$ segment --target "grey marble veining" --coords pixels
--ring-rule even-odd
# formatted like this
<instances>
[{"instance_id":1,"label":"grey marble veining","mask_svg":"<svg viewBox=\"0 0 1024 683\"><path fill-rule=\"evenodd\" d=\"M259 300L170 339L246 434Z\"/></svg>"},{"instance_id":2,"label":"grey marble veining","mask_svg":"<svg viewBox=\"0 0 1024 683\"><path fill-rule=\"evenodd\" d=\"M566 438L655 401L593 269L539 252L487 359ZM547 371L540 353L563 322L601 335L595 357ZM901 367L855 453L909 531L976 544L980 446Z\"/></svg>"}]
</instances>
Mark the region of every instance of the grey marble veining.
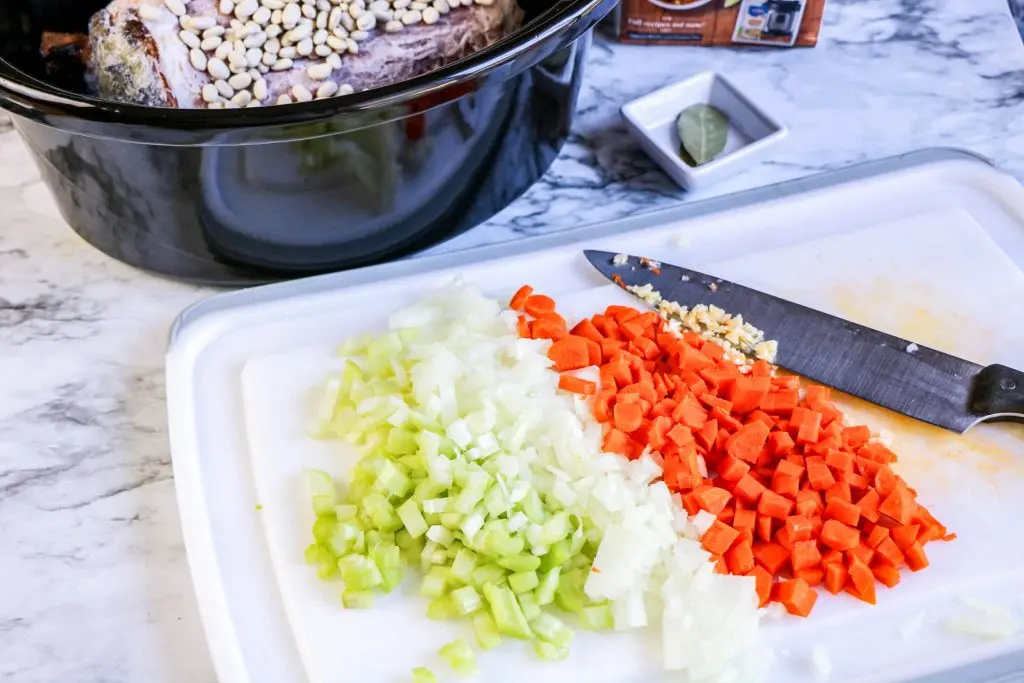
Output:
<instances>
[{"instance_id":1,"label":"grey marble veining","mask_svg":"<svg viewBox=\"0 0 1024 683\"><path fill-rule=\"evenodd\" d=\"M17 136L0 121L0 452L0 682L213 683L215 679L199 621L182 541L167 446L162 363L168 325L183 307L213 292L152 277L113 261L83 243L63 223ZM929 146L957 146L980 152L1024 180L1024 49L1005 0L829 0L822 42L816 50L747 50L628 47L597 41L591 54L574 135L551 171L522 198L490 222L434 250L460 249L606 220ZM686 196L631 143L617 115L621 104L673 80L706 69L723 71L791 127L791 137L770 159L703 194Z\"/></svg>"}]
</instances>

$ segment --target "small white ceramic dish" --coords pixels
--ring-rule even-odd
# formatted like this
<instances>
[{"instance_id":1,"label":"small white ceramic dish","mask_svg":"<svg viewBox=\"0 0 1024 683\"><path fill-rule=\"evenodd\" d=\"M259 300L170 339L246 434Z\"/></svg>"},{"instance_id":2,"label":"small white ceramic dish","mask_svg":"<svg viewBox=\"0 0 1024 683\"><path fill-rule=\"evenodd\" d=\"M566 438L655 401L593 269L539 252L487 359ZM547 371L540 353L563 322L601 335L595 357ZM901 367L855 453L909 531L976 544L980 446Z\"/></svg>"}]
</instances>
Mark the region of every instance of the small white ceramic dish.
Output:
<instances>
[{"instance_id":1,"label":"small white ceramic dish","mask_svg":"<svg viewBox=\"0 0 1024 683\"><path fill-rule=\"evenodd\" d=\"M787 135L787 128L759 107L723 76L714 72L706 72L668 86L623 105L621 112L629 130L645 151L684 189L702 187L746 168ZM691 105L699 103L709 104L724 112L730 124L726 148L718 157L700 166L692 167L682 160L676 122L680 112Z\"/></svg>"}]
</instances>

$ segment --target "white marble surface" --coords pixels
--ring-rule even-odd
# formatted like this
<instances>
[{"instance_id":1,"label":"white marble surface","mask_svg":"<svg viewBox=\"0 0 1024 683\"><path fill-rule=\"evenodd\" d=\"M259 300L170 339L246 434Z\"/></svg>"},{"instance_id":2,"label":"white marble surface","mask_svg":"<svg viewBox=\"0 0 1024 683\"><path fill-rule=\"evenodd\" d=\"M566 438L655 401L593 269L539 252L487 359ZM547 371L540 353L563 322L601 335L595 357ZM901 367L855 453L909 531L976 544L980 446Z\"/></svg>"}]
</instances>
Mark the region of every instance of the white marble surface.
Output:
<instances>
[{"instance_id":1,"label":"white marble surface","mask_svg":"<svg viewBox=\"0 0 1024 683\"><path fill-rule=\"evenodd\" d=\"M162 358L168 326L180 309L212 292L152 277L115 262L84 244L63 224L17 136L0 120L0 595L0 681L100 683L213 683L215 677L201 630L181 538L170 467L163 402ZM495 219L440 248L465 248L617 217L689 200L638 152L619 122L617 109L623 103L675 79L708 68L726 73L791 126L791 138L767 161L714 189L714 195L928 146L957 146L980 152L1024 180L1024 48L1004 0L829 0L822 43L812 51L743 51L594 45L574 137L550 172L528 194Z\"/></svg>"}]
</instances>

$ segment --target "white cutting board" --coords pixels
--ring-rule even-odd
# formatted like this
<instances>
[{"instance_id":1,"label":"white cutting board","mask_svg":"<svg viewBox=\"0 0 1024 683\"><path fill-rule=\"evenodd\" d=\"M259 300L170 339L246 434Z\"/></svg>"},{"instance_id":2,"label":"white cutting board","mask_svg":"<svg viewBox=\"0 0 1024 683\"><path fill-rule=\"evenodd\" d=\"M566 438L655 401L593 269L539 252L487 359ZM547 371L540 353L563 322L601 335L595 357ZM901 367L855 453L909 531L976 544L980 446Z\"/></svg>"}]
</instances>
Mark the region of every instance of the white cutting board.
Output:
<instances>
[{"instance_id":1,"label":"white cutting board","mask_svg":"<svg viewBox=\"0 0 1024 683\"><path fill-rule=\"evenodd\" d=\"M206 524L211 531L188 544L208 633L222 683L288 681L373 683L407 680L412 667L422 665L445 671L434 653L443 643L470 632L465 624L432 622L424 616L426 604L409 581L405 594L383 597L371 611L343 611L336 586L318 580L302 559L313 519L299 473L304 466L324 468L342 478L353 458L344 445L312 441L303 434L317 387L337 362L331 350L347 336L385 328L387 314L457 274L451 269L285 297L215 312L193 328L195 353L169 357L169 375L180 378L169 389L172 426L198 422L172 441L186 530ZM999 362L1024 369L1024 222L982 225L978 218L992 218L972 200L944 208L928 202L902 207L902 217L879 221L872 210L821 218L820 208L864 204L849 185L767 207L749 207L685 222L652 225L640 232L587 240L586 246L635 253L713 273L981 363ZM900 470L939 519L960 536L954 543L928 545L931 568L916 574L906 573L896 589L879 588L878 607L822 592L812 618L764 622L763 637L781 656L767 679L773 683L817 681L809 664L810 647L824 645L833 661L832 681L856 682L904 680L1024 648L1024 635L990 643L948 634L939 622L966 609L957 599L968 595L1004 605L1024 622L1024 544L1004 541L1024 537L1024 425L981 425L963 437L926 426L852 399L840 398L849 414L892 434ZM636 634L578 632L567 662L538 663L521 643L510 642L479 657L486 681L650 683L680 679L660 673L657 630ZM501 299L525 282L556 295L567 317L589 315L612 302L629 303L629 296L595 276L580 254L580 243L458 269L460 275ZM210 497L222 504L259 503L260 512L218 521ZM954 173L914 178L924 198L939 180L963 182ZM899 628L924 611L927 622L916 636L903 640ZM216 447L219 472L205 471L200 456ZM218 415L231 429L213 428L219 438L201 434ZM191 391L197 405L175 408ZM756 325L756 311L736 311ZM247 573L243 586L231 585L241 570ZM247 622L263 619L260 634ZM205 498L203 509L187 493ZM182 377L195 374L186 390Z\"/></svg>"}]
</instances>

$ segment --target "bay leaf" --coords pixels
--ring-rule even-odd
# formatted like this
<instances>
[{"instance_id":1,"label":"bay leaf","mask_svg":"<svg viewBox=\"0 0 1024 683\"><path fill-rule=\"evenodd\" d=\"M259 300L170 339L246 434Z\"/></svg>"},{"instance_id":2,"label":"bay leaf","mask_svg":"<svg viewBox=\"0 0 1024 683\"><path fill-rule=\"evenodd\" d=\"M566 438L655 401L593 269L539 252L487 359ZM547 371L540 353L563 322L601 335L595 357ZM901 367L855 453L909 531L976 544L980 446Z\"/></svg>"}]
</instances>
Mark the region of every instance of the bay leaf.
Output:
<instances>
[{"instance_id":1,"label":"bay leaf","mask_svg":"<svg viewBox=\"0 0 1024 683\"><path fill-rule=\"evenodd\" d=\"M682 145L698 166L710 161L725 149L729 126L728 120L720 110L708 104L695 104L683 110L677 119L677 129Z\"/></svg>"}]
</instances>

